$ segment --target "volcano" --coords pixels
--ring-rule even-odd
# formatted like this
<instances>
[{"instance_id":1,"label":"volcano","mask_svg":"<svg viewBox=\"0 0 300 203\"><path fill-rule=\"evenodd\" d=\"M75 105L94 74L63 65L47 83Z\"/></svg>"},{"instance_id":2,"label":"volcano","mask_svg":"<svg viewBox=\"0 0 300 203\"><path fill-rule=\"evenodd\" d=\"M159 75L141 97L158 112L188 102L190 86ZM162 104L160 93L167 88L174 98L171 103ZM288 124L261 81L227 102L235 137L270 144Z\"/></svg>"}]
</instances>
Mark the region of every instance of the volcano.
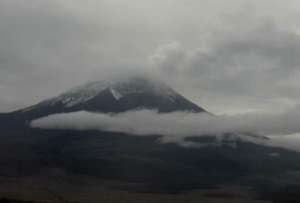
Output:
<instances>
[{"instance_id":1,"label":"volcano","mask_svg":"<svg viewBox=\"0 0 300 203\"><path fill-rule=\"evenodd\" d=\"M73 112L80 111L98 112L105 113L119 113L131 110L151 109L163 113L178 111L194 112L197 113L207 111L193 103L177 92L165 83L159 80L140 76L138 77L131 77L119 80L105 81L94 81L72 89L53 98L48 99L37 104L17 111L0 116L4 122L5 118L7 123L6 127L11 126L11 127L20 126L27 123L31 120L52 114Z\"/></svg>"},{"instance_id":2,"label":"volcano","mask_svg":"<svg viewBox=\"0 0 300 203\"><path fill-rule=\"evenodd\" d=\"M181 146L175 143L163 143L159 141L161 135L137 136L122 132L110 132L98 130L35 129L28 125L31 121L48 115L83 111L106 114L115 114L135 110L155 110L159 113L167 113L181 111L195 113L210 113L182 96L162 81L141 77L133 77L121 80L92 82L70 90L56 97L48 99L30 107L12 112L0 115L1 130L0 143L0 148L10 154L0 153L0 175L4 177L47 177L55 171L64 171L61 179L66 180L70 175L80 179L83 175L94 179L120 181L125 182L125 189L144 192L175 193L200 188L206 188L221 184L241 184L265 191L266 185L273 192L279 187L295 183L297 179L290 176L291 172L300 171L300 155L296 152L255 142L249 140L263 139L264 143L269 140L256 135L241 135L229 132L223 135L208 135L189 137L185 140L197 144L202 147L191 147ZM286 181L276 182L278 175L283 176ZM134 188L126 183L134 183Z\"/></svg>"}]
</instances>

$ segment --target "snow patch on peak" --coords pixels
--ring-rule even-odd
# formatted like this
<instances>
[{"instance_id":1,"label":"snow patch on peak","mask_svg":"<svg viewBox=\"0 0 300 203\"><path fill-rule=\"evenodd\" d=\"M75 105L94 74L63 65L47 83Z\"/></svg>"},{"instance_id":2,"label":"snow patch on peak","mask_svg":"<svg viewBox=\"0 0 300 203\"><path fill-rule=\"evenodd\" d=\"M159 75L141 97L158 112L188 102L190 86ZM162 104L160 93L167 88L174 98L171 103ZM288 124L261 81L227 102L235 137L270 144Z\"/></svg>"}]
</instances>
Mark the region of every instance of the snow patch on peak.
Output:
<instances>
[{"instance_id":1,"label":"snow patch on peak","mask_svg":"<svg viewBox=\"0 0 300 203\"><path fill-rule=\"evenodd\" d=\"M153 79L142 77L134 77L130 78L126 78L118 80L106 81L99 81L91 82L81 86L72 89L54 98L49 99L41 103L41 105L54 105L61 104L68 108L84 103L94 98L100 93L105 90L110 91L113 96L116 100L120 100L122 97L127 96L131 94L136 94L149 93L157 95L168 99L173 102L178 95L174 90L161 81Z\"/></svg>"},{"instance_id":2,"label":"snow patch on peak","mask_svg":"<svg viewBox=\"0 0 300 203\"><path fill-rule=\"evenodd\" d=\"M63 104L64 106L69 108L74 106L88 101L95 97L97 95L104 90L109 86L107 82L93 82L74 88L67 92L62 94L57 97L47 100L46 103L51 105L55 105L59 103Z\"/></svg>"},{"instance_id":3,"label":"snow patch on peak","mask_svg":"<svg viewBox=\"0 0 300 203\"><path fill-rule=\"evenodd\" d=\"M114 88L110 88L110 91L114 98L117 100L121 99L123 96L120 92L116 91Z\"/></svg>"},{"instance_id":4,"label":"snow patch on peak","mask_svg":"<svg viewBox=\"0 0 300 203\"><path fill-rule=\"evenodd\" d=\"M140 77L137 77L133 78L127 78L126 80L122 80L112 85L115 91L119 92L123 96L131 94L139 94L147 92L148 93L152 93L152 94L166 98L172 101L175 101L175 99L178 95L176 92L164 83L163 82L158 80Z\"/></svg>"}]
</instances>

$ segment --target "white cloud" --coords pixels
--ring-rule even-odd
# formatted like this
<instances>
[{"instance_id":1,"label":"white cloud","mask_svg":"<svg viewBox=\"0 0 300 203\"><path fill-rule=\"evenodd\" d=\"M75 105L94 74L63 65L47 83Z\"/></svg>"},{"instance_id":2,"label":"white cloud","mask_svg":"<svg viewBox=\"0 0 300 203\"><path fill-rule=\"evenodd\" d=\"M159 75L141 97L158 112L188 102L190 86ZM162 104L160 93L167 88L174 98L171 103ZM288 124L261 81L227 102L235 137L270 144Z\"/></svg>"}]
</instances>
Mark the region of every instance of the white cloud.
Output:
<instances>
[{"instance_id":1,"label":"white cloud","mask_svg":"<svg viewBox=\"0 0 300 203\"><path fill-rule=\"evenodd\" d=\"M300 133L300 127L299 123L300 117L300 111L295 109L281 114L247 114L231 116L214 116L204 113L172 112L174 113L157 113L156 111L148 110L133 111L117 114L112 114L92 113L83 111L71 113L57 114L52 115L35 120L31 122L31 127L37 128L56 129L91 130L98 130L116 132L121 132L129 134L144 136L151 135L162 135L162 141L171 142L184 143L185 138L194 136L213 135L220 135L224 133L231 132L240 134L247 133L268 136L272 135L283 136L296 133ZM286 144L278 138L274 144L286 146Z\"/></svg>"},{"instance_id":2,"label":"white cloud","mask_svg":"<svg viewBox=\"0 0 300 203\"><path fill-rule=\"evenodd\" d=\"M271 140L270 141L269 145L273 146L282 147L287 149L296 151L300 152L300 133L293 133L295 134L291 134L283 136L269 136Z\"/></svg>"}]
</instances>

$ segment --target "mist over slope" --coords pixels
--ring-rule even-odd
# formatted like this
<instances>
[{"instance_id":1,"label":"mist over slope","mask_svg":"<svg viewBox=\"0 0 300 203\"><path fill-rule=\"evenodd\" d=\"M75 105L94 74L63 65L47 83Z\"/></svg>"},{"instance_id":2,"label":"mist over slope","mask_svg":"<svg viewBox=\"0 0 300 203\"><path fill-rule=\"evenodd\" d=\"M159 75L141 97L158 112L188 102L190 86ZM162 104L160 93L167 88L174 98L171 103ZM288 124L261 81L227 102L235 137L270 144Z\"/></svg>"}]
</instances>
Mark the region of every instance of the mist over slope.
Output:
<instances>
[{"instance_id":1,"label":"mist over slope","mask_svg":"<svg viewBox=\"0 0 300 203\"><path fill-rule=\"evenodd\" d=\"M142 110L130 111L118 114L112 114L94 113L82 111L63 114L55 114L32 121L30 125L35 128L53 129L86 130L95 130L115 132L121 132L134 135L146 136L149 135L161 135L164 142L171 142L184 143L185 138L212 135L210 136L222 135L228 133L240 134L240 138L249 141L249 137L241 136L244 134L253 134L258 135L250 141L260 144L265 136L284 136L300 132L300 128L297 121L300 119L300 113L294 109L287 112L275 115L267 114L250 114L231 116L215 116L205 113L175 112L167 113L161 113L151 110ZM276 138L276 144L286 146L288 142L280 141Z\"/></svg>"},{"instance_id":2,"label":"mist over slope","mask_svg":"<svg viewBox=\"0 0 300 203\"><path fill-rule=\"evenodd\" d=\"M217 136L229 133L235 134L235 139L243 139L249 141L249 136L241 136L248 134L253 134L251 141L259 143L267 136L272 136L276 135L281 136L293 134L300 132L300 128L298 124L300 117L300 111L298 107L294 108L282 113L250 113L235 115L222 115L214 116L182 96L162 81L154 78L139 75L132 77L125 77L112 80L94 81L72 89L56 97L48 99L30 107L14 112L14 117L20 118L22 122L27 121L26 125L34 128L76 130L95 130L122 133L145 136L150 135L158 135L162 136L161 141L166 142L176 142L181 144L186 143L186 138L203 136ZM277 139L277 143L285 143Z\"/></svg>"}]
</instances>

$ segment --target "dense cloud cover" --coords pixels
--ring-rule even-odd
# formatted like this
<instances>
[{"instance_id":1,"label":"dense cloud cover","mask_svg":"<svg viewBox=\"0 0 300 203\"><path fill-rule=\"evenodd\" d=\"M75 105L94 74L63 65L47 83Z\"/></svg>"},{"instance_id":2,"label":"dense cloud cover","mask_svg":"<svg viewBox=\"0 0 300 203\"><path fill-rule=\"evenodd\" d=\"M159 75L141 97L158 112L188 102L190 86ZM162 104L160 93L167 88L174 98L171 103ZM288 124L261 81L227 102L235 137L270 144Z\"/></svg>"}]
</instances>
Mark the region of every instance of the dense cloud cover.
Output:
<instances>
[{"instance_id":1,"label":"dense cloud cover","mask_svg":"<svg viewBox=\"0 0 300 203\"><path fill-rule=\"evenodd\" d=\"M300 3L296 0L285 2L278 0L229 0L225 1L213 0L154 0L150 1L142 0L97 0L81 1L59 0L33 0L29 3L25 1L15 0L1 0L0 5L0 111L8 111L29 105L62 92L74 86L93 80L99 80L112 76L142 72L160 77L181 93L207 109L215 113L262 112L281 112L299 103L300 95L298 90L300 86L298 79L300 75L299 66L300 45L299 28Z\"/></svg>"},{"instance_id":2,"label":"dense cloud cover","mask_svg":"<svg viewBox=\"0 0 300 203\"><path fill-rule=\"evenodd\" d=\"M284 136L299 133L300 129L299 121L300 119L300 113L299 109L294 109L280 114L246 114L231 116L215 116L205 113L192 113L184 112L162 113L158 113L152 110L143 110L133 111L117 114L110 114L94 113L82 111L71 113L55 114L35 120L31 122L31 127L39 128L54 129L92 130L98 130L114 132L120 132L130 134L143 136L152 135L162 135L162 142L169 142L184 143L184 139L192 136L215 135L221 135L225 133L231 132L239 134L248 133L264 136ZM280 139L276 138L274 144L286 146L289 140Z\"/></svg>"}]
</instances>

